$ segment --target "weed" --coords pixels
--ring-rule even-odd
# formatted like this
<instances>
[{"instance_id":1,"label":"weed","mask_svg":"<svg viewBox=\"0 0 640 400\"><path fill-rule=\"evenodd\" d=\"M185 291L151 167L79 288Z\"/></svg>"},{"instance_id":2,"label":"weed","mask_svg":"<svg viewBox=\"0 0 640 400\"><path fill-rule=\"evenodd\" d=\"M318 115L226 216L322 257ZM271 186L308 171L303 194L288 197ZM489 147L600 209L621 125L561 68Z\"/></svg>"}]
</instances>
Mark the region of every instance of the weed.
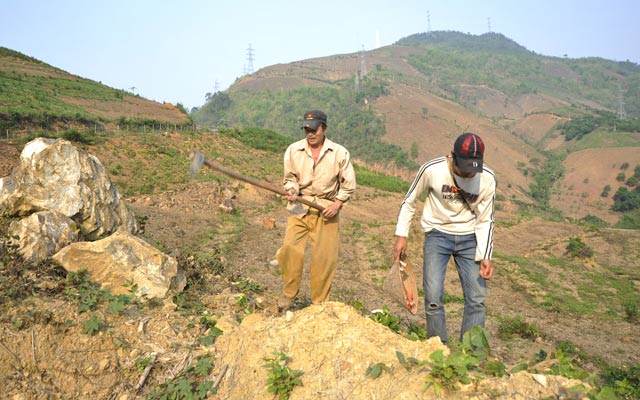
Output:
<instances>
[{"instance_id":1,"label":"weed","mask_svg":"<svg viewBox=\"0 0 640 400\"><path fill-rule=\"evenodd\" d=\"M110 312L116 314L121 314L125 311L125 307L134 301L134 297L130 295L112 295L110 291L99 289L98 285L89 279L89 274L87 270L81 270L77 273L73 272L69 272L67 276L65 292L68 298L78 303L78 313L83 313L89 311L95 311L101 303L107 303L106 309ZM100 318L96 313L92 312L88 320L84 323L82 332L92 336L104 329L107 322Z\"/></svg>"},{"instance_id":2,"label":"weed","mask_svg":"<svg viewBox=\"0 0 640 400\"><path fill-rule=\"evenodd\" d=\"M407 371L411 371L414 367L419 366L425 364L413 357L406 358L402 352L396 351L396 355L400 363Z\"/></svg>"},{"instance_id":3,"label":"weed","mask_svg":"<svg viewBox=\"0 0 640 400\"><path fill-rule=\"evenodd\" d=\"M142 358L138 358L135 362L135 366L138 372L141 374L143 373L145 369L151 361L151 357L146 357Z\"/></svg>"},{"instance_id":4,"label":"weed","mask_svg":"<svg viewBox=\"0 0 640 400\"><path fill-rule=\"evenodd\" d=\"M90 316L89 320L87 320L83 326L82 332L91 336L95 335L97 333L104 328L104 324L100 317L97 314L93 313Z\"/></svg>"},{"instance_id":5,"label":"weed","mask_svg":"<svg viewBox=\"0 0 640 400\"><path fill-rule=\"evenodd\" d=\"M261 366L269 371L267 383L267 389L269 393L272 393L281 400L285 400L289 398L292 390L297 386L302 386L303 384L300 378L304 372L301 370L295 370L291 369L287 366L292 359L282 352L275 352L274 350L272 358L263 358L267 363Z\"/></svg>"},{"instance_id":6,"label":"weed","mask_svg":"<svg viewBox=\"0 0 640 400\"><path fill-rule=\"evenodd\" d=\"M245 294L249 292L260 293L264 291L264 286L249 278L245 278L238 282L234 282L233 285L237 286L238 289Z\"/></svg>"},{"instance_id":7,"label":"weed","mask_svg":"<svg viewBox=\"0 0 640 400\"><path fill-rule=\"evenodd\" d=\"M77 311L80 313L95 309L98 303L102 300L106 300L108 296L106 292L99 289L98 285L90 280L88 270L81 270L78 272L69 272L66 283L68 284L65 292L69 299L77 301L79 303Z\"/></svg>"},{"instance_id":8,"label":"weed","mask_svg":"<svg viewBox=\"0 0 640 400\"><path fill-rule=\"evenodd\" d=\"M366 308L362 302L358 300L354 299L349 303L349 304L362 314L366 314Z\"/></svg>"},{"instance_id":9,"label":"weed","mask_svg":"<svg viewBox=\"0 0 640 400\"><path fill-rule=\"evenodd\" d=\"M628 301L623 304L623 306L625 314L625 321L632 323L636 323L640 321L640 316L637 302L633 301Z\"/></svg>"},{"instance_id":10,"label":"weed","mask_svg":"<svg viewBox=\"0 0 640 400\"><path fill-rule=\"evenodd\" d=\"M445 357L442 350L438 350L430 354L430 358L429 365L431 369L430 373L425 380L425 390L433 386L436 396L439 396L442 390L454 390L459 383L466 384L471 383L471 378L468 373L469 370L477 367L477 361L474 357L459 353L453 353Z\"/></svg>"},{"instance_id":11,"label":"weed","mask_svg":"<svg viewBox=\"0 0 640 400\"><path fill-rule=\"evenodd\" d=\"M574 361L574 357L566 356L561 350L557 350L554 354L554 358L559 361L551 367L550 372L555 375L563 376L568 378L583 379L590 375L585 371L576 365Z\"/></svg>"},{"instance_id":12,"label":"weed","mask_svg":"<svg viewBox=\"0 0 640 400\"><path fill-rule=\"evenodd\" d=\"M621 366L611 366L605 367L600 375L600 377L605 385L611 387L613 391L623 399L636 399L640 398L640 363L633 364L629 363Z\"/></svg>"},{"instance_id":13,"label":"weed","mask_svg":"<svg viewBox=\"0 0 640 400\"><path fill-rule=\"evenodd\" d=\"M520 316L515 317L498 317L498 336L502 339L510 339L516 336L518 336L524 339L535 339L541 336L541 333L539 329L523 320Z\"/></svg>"},{"instance_id":14,"label":"weed","mask_svg":"<svg viewBox=\"0 0 640 400\"><path fill-rule=\"evenodd\" d=\"M443 297L443 303L445 304L452 303L456 303L463 304L464 302L464 296L460 295L456 295L450 294L445 291Z\"/></svg>"},{"instance_id":15,"label":"weed","mask_svg":"<svg viewBox=\"0 0 640 400\"><path fill-rule=\"evenodd\" d=\"M425 340L427 337L427 333L425 328L412 322L409 322L407 328L407 336L409 339L416 340Z\"/></svg>"},{"instance_id":16,"label":"weed","mask_svg":"<svg viewBox=\"0 0 640 400\"><path fill-rule=\"evenodd\" d=\"M382 363L377 363L367 367L365 375L370 377L374 379L378 378L382 373L383 371L387 372L391 372L392 368L388 367L386 364Z\"/></svg>"},{"instance_id":17,"label":"weed","mask_svg":"<svg viewBox=\"0 0 640 400\"><path fill-rule=\"evenodd\" d=\"M213 385L213 381L207 379L213 369L213 365L210 359L212 356L205 354L197 358L196 365L191 365L174 378L167 382L160 384L158 389L151 392L145 399L149 400L182 399L187 399L198 400L207 398L209 393L214 394L217 392Z\"/></svg>"},{"instance_id":18,"label":"weed","mask_svg":"<svg viewBox=\"0 0 640 400\"><path fill-rule=\"evenodd\" d=\"M241 294L236 296L235 296L237 304L241 308L242 314L242 318L246 315L252 314L254 312L254 308L250 303L248 298L245 294Z\"/></svg>"},{"instance_id":19,"label":"weed","mask_svg":"<svg viewBox=\"0 0 640 400\"><path fill-rule=\"evenodd\" d=\"M101 302L106 302L108 305L107 309L112 312L119 314L123 312L126 305L130 304L133 300L133 296L129 295L112 295L110 291L106 290L100 290L98 284L91 281L87 270L80 270L78 273L74 272L69 272L67 276L66 287L65 292L69 299L79 302L78 311L80 313L96 309Z\"/></svg>"},{"instance_id":20,"label":"weed","mask_svg":"<svg viewBox=\"0 0 640 400\"><path fill-rule=\"evenodd\" d=\"M207 316L201 316L199 320L201 330L205 331L205 335L199 338L198 340L202 345L207 346L214 345L215 341L218 336L222 335L223 331L216 327L217 321L211 317Z\"/></svg>"},{"instance_id":21,"label":"weed","mask_svg":"<svg viewBox=\"0 0 640 400\"><path fill-rule=\"evenodd\" d=\"M488 360L490 350L487 331L479 326L474 326L471 330L465 333L457 348L453 347L449 356L445 356L442 350L435 351L430 355L430 359L427 363L431 370L425 381L425 390L433 386L435 394L439 396L442 390L456 390L459 384L469 384L476 378L471 375L469 371L476 371L494 376L501 376L506 374L506 366L498 360Z\"/></svg>"},{"instance_id":22,"label":"weed","mask_svg":"<svg viewBox=\"0 0 640 400\"><path fill-rule=\"evenodd\" d=\"M370 315L371 319L387 327L396 333L400 333L400 326L401 320L396 316L390 313L390 311L387 306L383 306L383 310L376 310Z\"/></svg>"}]
</instances>

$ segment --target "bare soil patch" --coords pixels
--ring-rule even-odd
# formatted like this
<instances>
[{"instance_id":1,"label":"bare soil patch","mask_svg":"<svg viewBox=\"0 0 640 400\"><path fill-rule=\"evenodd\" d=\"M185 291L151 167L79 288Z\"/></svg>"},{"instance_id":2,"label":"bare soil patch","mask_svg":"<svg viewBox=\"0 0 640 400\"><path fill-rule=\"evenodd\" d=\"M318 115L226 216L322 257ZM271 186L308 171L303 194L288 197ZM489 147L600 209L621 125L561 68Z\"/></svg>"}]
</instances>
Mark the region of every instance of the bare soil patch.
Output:
<instances>
[{"instance_id":1,"label":"bare soil patch","mask_svg":"<svg viewBox=\"0 0 640 400\"><path fill-rule=\"evenodd\" d=\"M180 124L188 121L188 117L173 105L169 103L160 104L154 101L132 96L124 96L122 100L107 101L103 100L77 98L73 97L61 97L62 101L71 104L79 106L91 113L110 120L117 120L121 115L126 115L130 118L148 119L165 122L173 124ZM170 128L164 128L169 132Z\"/></svg>"},{"instance_id":2,"label":"bare soil patch","mask_svg":"<svg viewBox=\"0 0 640 400\"><path fill-rule=\"evenodd\" d=\"M625 184L616 180L617 174L624 173L628 179L633 174L633 170L639 162L637 147L625 147L623 148L608 148L588 149L572 153L567 158L564 163L565 167L565 173L557 186L551 200L552 206L560 210L567 216L579 219L589 214L594 215L610 223L617 223L618 217L611 209L613 202L612 198L618 188ZM606 185L610 185L611 189L607 197L602 197L601 195ZM625 161L630 165L625 171L620 168Z\"/></svg>"},{"instance_id":3,"label":"bare soil patch","mask_svg":"<svg viewBox=\"0 0 640 400\"><path fill-rule=\"evenodd\" d=\"M538 142L542 140L546 134L548 134L558 123L566 121L566 119L550 114L531 114L522 119L514 126L513 130L519 134L534 142Z\"/></svg>"}]
</instances>

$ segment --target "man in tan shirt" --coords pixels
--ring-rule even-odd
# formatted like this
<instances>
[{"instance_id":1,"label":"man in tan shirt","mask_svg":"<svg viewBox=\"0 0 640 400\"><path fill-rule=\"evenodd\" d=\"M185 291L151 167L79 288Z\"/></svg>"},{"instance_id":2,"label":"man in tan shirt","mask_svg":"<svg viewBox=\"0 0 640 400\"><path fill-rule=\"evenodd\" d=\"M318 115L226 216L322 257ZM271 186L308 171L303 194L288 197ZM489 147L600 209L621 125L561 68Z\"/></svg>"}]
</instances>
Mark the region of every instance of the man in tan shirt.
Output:
<instances>
[{"instance_id":1,"label":"man in tan shirt","mask_svg":"<svg viewBox=\"0 0 640 400\"><path fill-rule=\"evenodd\" d=\"M343 204L349 200L356 187L356 180L349 152L342 146L329 140L325 135L327 128L327 115L317 109L304 114L302 128L305 133L305 138L290 145L284 155L284 188L288 195L282 197L290 202L287 207L289 214L284 242L276 256L282 275L284 286L278 301L279 310L287 309L298 292L303 269L305 247L307 240L311 239L311 253L310 280L312 303L317 304L328 300L333 277L337 266L339 235L339 213ZM321 212L296 201L300 198L314 202L325 208Z\"/></svg>"}]
</instances>

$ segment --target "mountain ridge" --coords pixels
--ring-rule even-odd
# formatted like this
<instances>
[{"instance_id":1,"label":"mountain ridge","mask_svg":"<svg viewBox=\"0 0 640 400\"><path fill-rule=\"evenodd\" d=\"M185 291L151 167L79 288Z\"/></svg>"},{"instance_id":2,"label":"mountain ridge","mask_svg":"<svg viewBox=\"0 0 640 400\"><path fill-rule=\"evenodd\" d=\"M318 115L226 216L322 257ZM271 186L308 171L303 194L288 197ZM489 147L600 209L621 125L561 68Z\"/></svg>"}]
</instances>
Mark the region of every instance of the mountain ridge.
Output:
<instances>
[{"instance_id":1,"label":"mountain ridge","mask_svg":"<svg viewBox=\"0 0 640 400\"><path fill-rule=\"evenodd\" d=\"M355 157L382 171L390 171L409 180L417 165L430 158L449 153L454 137L466 130L474 130L488 142L487 161L499 173L499 195L518 202L532 203L532 188L551 156L570 154L587 142L592 147L640 147L637 132L616 132L615 123L598 127L599 141L566 140L563 128L569 121L587 115L615 115L622 94L628 117L636 122L640 111L640 66L626 62L618 62L597 58L575 59L540 56L501 34L493 33L476 36L457 32L433 32L412 35L391 45L369 51L316 58L266 67L251 75L240 77L227 91L214 94L193 116L197 123L214 126L254 126L273 130L296 139L296 122L307 109L322 108L329 114L329 136L347 146ZM568 214L577 219L594 214L608 221L616 221L616 215L609 210L614 201L610 198L602 198L594 192L585 192L589 199ZM616 172L611 172L592 184L600 188L616 184ZM578 171L570 171L560 178L574 181L585 179ZM615 160L605 157L593 161L610 170ZM621 162L637 163L631 155ZM550 182L558 187L552 191L559 191L563 182ZM556 204L566 204L564 196ZM374 151L377 142L385 144ZM410 161L399 165L398 160Z\"/></svg>"}]
</instances>

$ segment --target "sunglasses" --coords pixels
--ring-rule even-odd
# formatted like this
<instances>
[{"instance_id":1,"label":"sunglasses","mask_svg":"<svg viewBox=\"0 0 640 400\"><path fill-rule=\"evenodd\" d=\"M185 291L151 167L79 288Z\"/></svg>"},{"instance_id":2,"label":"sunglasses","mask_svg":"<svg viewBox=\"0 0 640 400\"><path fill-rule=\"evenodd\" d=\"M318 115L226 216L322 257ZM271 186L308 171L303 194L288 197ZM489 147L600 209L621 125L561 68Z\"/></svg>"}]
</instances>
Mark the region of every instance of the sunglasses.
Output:
<instances>
[{"instance_id":1,"label":"sunglasses","mask_svg":"<svg viewBox=\"0 0 640 400\"><path fill-rule=\"evenodd\" d=\"M310 133L314 134L316 133L318 129L313 129L309 127L304 127L304 130L305 134L309 134Z\"/></svg>"}]
</instances>

